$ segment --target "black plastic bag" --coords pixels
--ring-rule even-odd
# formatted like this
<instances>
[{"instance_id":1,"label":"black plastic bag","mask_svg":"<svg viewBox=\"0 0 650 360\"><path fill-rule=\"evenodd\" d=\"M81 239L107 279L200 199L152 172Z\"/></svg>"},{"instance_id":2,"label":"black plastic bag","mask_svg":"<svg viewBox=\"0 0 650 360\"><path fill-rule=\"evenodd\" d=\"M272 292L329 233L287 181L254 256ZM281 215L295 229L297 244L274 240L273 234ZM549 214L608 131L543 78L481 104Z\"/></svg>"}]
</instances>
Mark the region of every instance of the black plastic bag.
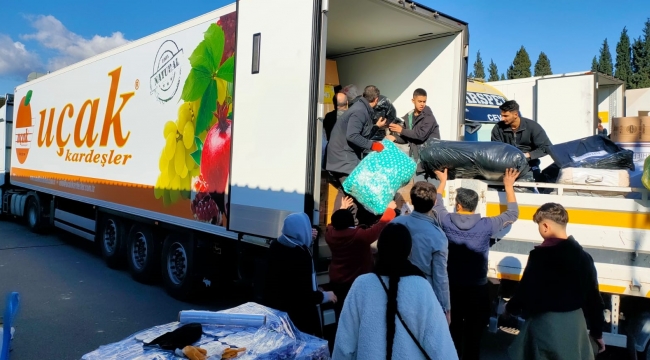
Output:
<instances>
[{"instance_id":1,"label":"black plastic bag","mask_svg":"<svg viewBox=\"0 0 650 360\"><path fill-rule=\"evenodd\" d=\"M151 341L150 343L145 343L144 346L158 346L163 349L173 351L177 349L182 349L199 341L202 335L202 326L198 323L189 323L178 328L173 331L164 334Z\"/></svg>"},{"instance_id":2,"label":"black plastic bag","mask_svg":"<svg viewBox=\"0 0 650 360\"><path fill-rule=\"evenodd\" d=\"M373 124L376 124L378 120L382 117L386 119L386 128L387 125L398 121L399 119L396 114L396 110L389 99L381 94L377 104L374 108ZM374 125L372 132L371 140L376 141L381 141L385 138L386 134L385 129L380 129Z\"/></svg>"},{"instance_id":3,"label":"black plastic bag","mask_svg":"<svg viewBox=\"0 0 650 360\"><path fill-rule=\"evenodd\" d=\"M634 155L633 151L622 148L609 139L598 135L595 135L585 138L555 145L548 147L548 153L553 159L556 165L560 168L574 167L583 168L609 169L614 170L627 169L634 171L635 168L633 160Z\"/></svg>"},{"instance_id":4,"label":"black plastic bag","mask_svg":"<svg viewBox=\"0 0 650 360\"><path fill-rule=\"evenodd\" d=\"M435 170L448 169L448 178L480 179L497 181L502 180L506 170L513 167L520 172L520 178L526 175L530 169L525 155L517 148L508 144L497 142L472 142L448 141L433 139L423 144L419 153L425 171L431 176Z\"/></svg>"}]
</instances>

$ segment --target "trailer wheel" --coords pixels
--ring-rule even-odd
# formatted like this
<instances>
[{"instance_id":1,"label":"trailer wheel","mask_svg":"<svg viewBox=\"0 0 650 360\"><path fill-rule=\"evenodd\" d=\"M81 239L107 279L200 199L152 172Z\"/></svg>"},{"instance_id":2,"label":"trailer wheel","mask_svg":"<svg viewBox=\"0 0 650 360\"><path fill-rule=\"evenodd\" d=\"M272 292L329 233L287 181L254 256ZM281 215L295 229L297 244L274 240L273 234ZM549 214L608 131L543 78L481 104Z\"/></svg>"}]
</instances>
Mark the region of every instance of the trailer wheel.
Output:
<instances>
[{"instance_id":1,"label":"trailer wheel","mask_svg":"<svg viewBox=\"0 0 650 360\"><path fill-rule=\"evenodd\" d=\"M170 235L165 239L162 251L161 271L164 285L167 292L176 299L185 301L193 297L198 287L198 282L194 274L194 266L193 242L190 240L184 240L178 235Z\"/></svg>"},{"instance_id":2,"label":"trailer wheel","mask_svg":"<svg viewBox=\"0 0 650 360\"><path fill-rule=\"evenodd\" d=\"M151 230L147 227L142 225L137 224L132 227L127 239L127 260L132 277L138 282L147 283L151 282L155 277L156 273L159 269L159 247L156 243Z\"/></svg>"},{"instance_id":3,"label":"trailer wheel","mask_svg":"<svg viewBox=\"0 0 650 360\"><path fill-rule=\"evenodd\" d=\"M102 229L98 237L102 255L108 267L113 268L117 268L124 262L126 253L126 241L125 234L126 234L123 222L120 219L107 216L103 220Z\"/></svg>"},{"instance_id":4,"label":"trailer wheel","mask_svg":"<svg viewBox=\"0 0 650 360\"><path fill-rule=\"evenodd\" d=\"M40 206L38 200L34 196L30 196L27 202L25 216L26 216L27 224L31 231L35 233L39 233L42 229L42 216Z\"/></svg>"}]
</instances>

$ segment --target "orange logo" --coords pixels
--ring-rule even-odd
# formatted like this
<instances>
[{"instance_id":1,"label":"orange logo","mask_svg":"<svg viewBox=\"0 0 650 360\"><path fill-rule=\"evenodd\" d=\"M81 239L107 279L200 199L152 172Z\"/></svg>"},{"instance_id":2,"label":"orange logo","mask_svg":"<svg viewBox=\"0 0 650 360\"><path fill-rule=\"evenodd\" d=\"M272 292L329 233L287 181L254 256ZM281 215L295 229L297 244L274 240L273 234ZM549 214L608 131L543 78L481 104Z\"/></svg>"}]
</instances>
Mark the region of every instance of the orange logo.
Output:
<instances>
[{"instance_id":1,"label":"orange logo","mask_svg":"<svg viewBox=\"0 0 650 360\"><path fill-rule=\"evenodd\" d=\"M15 137L16 137L15 146L18 162L23 165L28 155L32 140L33 130L32 116L30 103L32 95L31 89L21 100L17 110L16 129Z\"/></svg>"}]
</instances>

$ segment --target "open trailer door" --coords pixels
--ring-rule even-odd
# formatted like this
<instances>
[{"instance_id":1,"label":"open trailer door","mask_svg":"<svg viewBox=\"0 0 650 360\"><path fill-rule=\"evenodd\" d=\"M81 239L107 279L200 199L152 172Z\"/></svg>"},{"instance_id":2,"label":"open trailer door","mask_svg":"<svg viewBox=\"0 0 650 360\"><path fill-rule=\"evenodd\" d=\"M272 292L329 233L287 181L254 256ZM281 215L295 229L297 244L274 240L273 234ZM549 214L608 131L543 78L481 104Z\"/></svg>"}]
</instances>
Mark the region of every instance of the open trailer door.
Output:
<instances>
[{"instance_id":1,"label":"open trailer door","mask_svg":"<svg viewBox=\"0 0 650 360\"><path fill-rule=\"evenodd\" d=\"M544 128L553 144L558 144L593 135L595 127L596 91L596 79L593 73L582 74L543 78L537 80L537 88L536 121Z\"/></svg>"},{"instance_id":2,"label":"open trailer door","mask_svg":"<svg viewBox=\"0 0 650 360\"><path fill-rule=\"evenodd\" d=\"M316 144L317 105L319 93L321 26L321 0L237 0L237 42L236 53L229 202L229 230L247 234L273 238L280 234L283 221L288 214L296 212L312 213L314 205L314 163Z\"/></svg>"}]
</instances>

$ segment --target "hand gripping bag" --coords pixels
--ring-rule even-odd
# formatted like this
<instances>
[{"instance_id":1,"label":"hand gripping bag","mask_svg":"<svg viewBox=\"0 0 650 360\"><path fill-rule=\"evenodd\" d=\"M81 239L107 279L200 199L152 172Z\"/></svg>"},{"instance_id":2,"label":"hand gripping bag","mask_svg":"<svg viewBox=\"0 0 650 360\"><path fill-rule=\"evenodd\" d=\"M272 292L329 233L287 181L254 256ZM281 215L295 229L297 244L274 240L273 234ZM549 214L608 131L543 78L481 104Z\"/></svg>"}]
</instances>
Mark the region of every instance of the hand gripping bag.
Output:
<instances>
[{"instance_id":1,"label":"hand gripping bag","mask_svg":"<svg viewBox=\"0 0 650 360\"><path fill-rule=\"evenodd\" d=\"M387 140L382 141L385 150L378 152L373 152L366 156L344 182L343 187L346 193L353 197L369 211L376 215L382 214L399 189L407 184L415 174L417 164L394 144Z\"/></svg>"},{"instance_id":2,"label":"hand gripping bag","mask_svg":"<svg viewBox=\"0 0 650 360\"><path fill-rule=\"evenodd\" d=\"M520 178L529 171L528 163L523 152L511 145L499 142L474 142L448 141L433 139L423 144L419 152L421 161L426 172L431 175L437 170L448 169L448 178L480 179L497 181L503 179L506 169L514 168L520 172Z\"/></svg>"}]
</instances>

